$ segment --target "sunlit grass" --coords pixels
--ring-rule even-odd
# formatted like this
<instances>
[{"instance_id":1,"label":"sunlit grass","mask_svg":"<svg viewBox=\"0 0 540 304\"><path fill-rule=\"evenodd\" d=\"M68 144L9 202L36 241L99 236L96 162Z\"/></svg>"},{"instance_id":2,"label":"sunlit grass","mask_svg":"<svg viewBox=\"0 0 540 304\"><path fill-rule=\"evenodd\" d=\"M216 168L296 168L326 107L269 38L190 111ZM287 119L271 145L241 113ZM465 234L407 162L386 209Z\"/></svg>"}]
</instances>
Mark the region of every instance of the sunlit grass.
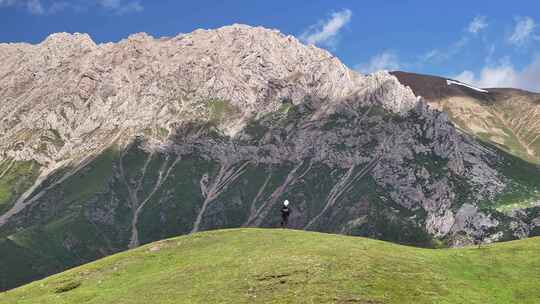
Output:
<instances>
[{"instance_id":1,"label":"sunlit grass","mask_svg":"<svg viewBox=\"0 0 540 304\"><path fill-rule=\"evenodd\" d=\"M156 242L134 250L114 255L25 286L0 294L0 303L506 303L538 303L540 292L537 283L540 278L539 238L460 249L423 249L403 246L364 238L280 229L235 229L200 233Z\"/></svg>"}]
</instances>

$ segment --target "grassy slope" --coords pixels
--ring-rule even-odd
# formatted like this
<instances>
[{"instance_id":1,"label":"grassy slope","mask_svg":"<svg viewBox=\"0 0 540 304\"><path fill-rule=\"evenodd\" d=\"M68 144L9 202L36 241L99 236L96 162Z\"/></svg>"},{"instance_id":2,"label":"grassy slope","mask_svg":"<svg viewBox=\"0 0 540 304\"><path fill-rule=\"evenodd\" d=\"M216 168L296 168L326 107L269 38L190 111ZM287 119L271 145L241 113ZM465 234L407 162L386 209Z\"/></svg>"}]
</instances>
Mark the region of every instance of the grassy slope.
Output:
<instances>
[{"instance_id":1,"label":"grassy slope","mask_svg":"<svg viewBox=\"0 0 540 304\"><path fill-rule=\"evenodd\" d=\"M7 160L0 163L0 214L2 214L10 209L13 205L15 201L25 190L31 186L39 174L39 166L37 163L30 161L15 161Z\"/></svg>"},{"instance_id":2,"label":"grassy slope","mask_svg":"<svg viewBox=\"0 0 540 304\"><path fill-rule=\"evenodd\" d=\"M473 248L436 250L408 247L362 238L289 230L235 229L201 233L157 242L100 260L1 294L0 303L506 303L539 303L540 291L537 285L540 275L540 259L536 253L540 250L540 239L536 238Z\"/></svg>"},{"instance_id":3,"label":"grassy slope","mask_svg":"<svg viewBox=\"0 0 540 304\"><path fill-rule=\"evenodd\" d=\"M516 209L522 209L537 206L540 199L540 167L536 164L530 163L520 158L508 154L500 153L504 157L503 161L498 164L498 171L505 176L508 180L507 188L492 201L489 202L490 206L502 212L510 211Z\"/></svg>"},{"instance_id":4,"label":"grassy slope","mask_svg":"<svg viewBox=\"0 0 540 304\"><path fill-rule=\"evenodd\" d=\"M93 260L105 254L103 248L107 247L102 238L98 227L88 222L81 212L81 206L86 200L104 187L104 183L112 173L111 164L117 152L108 150L97 158L90 166L74 176L61 186L59 195L62 199L55 200L58 209L49 212L56 216L47 218L45 213L39 218L49 220L43 224L37 221L33 225L10 234L6 238L0 237L0 251L5 258L0 259L0 290L11 288L32 280ZM70 249L65 247L71 239ZM4 180L0 178L0 191L2 184ZM15 173L21 171L12 169ZM22 183L28 180L20 179ZM59 208L63 212L57 212Z\"/></svg>"}]
</instances>

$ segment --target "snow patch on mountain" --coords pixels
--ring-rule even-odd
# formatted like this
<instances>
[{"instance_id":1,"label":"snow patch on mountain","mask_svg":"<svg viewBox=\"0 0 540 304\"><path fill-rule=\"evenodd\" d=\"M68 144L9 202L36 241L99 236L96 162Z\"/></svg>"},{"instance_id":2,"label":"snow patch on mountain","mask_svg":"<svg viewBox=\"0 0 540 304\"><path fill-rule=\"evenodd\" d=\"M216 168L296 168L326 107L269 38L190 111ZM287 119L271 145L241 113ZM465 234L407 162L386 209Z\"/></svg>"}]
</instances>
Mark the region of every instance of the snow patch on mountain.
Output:
<instances>
[{"instance_id":1,"label":"snow patch on mountain","mask_svg":"<svg viewBox=\"0 0 540 304\"><path fill-rule=\"evenodd\" d=\"M453 84L463 86L479 92L486 93L488 93L488 91L483 89L478 88L464 83L462 83L458 81L448 80L447 78L447 85L449 85Z\"/></svg>"}]
</instances>

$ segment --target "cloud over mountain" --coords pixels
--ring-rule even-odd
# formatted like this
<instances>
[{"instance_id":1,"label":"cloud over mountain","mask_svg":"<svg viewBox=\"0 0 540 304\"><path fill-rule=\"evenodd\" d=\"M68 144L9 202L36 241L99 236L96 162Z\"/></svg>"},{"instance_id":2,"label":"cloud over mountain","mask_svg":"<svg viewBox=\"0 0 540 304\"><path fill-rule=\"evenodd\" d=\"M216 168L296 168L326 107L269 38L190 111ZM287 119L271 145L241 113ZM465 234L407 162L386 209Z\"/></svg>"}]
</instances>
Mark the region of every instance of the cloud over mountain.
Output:
<instances>
[{"instance_id":1,"label":"cloud over mountain","mask_svg":"<svg viewBox=\"0 0 540 304\"><path fill-rule=\"evenodd\" d=\"M517 46L521 46L525 44L533 38L538 39L539 38L535 36L534 31L537 25L534 19L530 17L520 17L516 19L516 23L513 31L511 35L508 39L508 42L512 44Z\"/></svg>"},{"instance_id":2,"label":"cloud over mountain","mask_svg":"<svg viewBox=\"0 0 540 304\"><path fill-rule=\"evenodd\" d=\"M395 70L400 69L401 65L399 61L397 54L392 51L388 50L374 56L366 63L356 65L354 69L366 74L381 70Z\"/></svg>"},{"instance_id":3,"label":"cloud over mountain","mask_svg":"<svg viewBox=\"0 0 540 304\"><path fill-rule=\"evenodd\" d=\"M485 16L476 16L471 22L467 28L468 32L475 34L476 34L488 27L488 24Z\"/></svg>"},{"instance_id":4,"label":"cloud over mountain","mask_svg":"<svg viewBox=\"0 0 540 304\"><path fill-rule=\"evenodd\" d=\"M453 77L454 78L463 82L472 84L476 86L485 88L492 87L511 87L520 88L528 90L540 92L540 56L538 56L533 59L534 60L522 69L516 69L512 63L508 59L504 59L495 65L490 65L483 67L478 75L468 69L459 74Z\"/></svg>"},{"instance_id":5,"label":"cloud over mountain","mask_svg":"<svg viewBox=\"0 0 540 304\"><path fill-rule=\"evenodd\" d=\"M306 43L315 45L331 47L335 47L337 41L336 39L339 33L344 26L349 23L352 17L352 12L348 9L344 9L344 10L337 12L332 13L330 20L321 20L316 24L311 26L305 31L300 35L300 39Z\"/></svg>"}]
</instances>

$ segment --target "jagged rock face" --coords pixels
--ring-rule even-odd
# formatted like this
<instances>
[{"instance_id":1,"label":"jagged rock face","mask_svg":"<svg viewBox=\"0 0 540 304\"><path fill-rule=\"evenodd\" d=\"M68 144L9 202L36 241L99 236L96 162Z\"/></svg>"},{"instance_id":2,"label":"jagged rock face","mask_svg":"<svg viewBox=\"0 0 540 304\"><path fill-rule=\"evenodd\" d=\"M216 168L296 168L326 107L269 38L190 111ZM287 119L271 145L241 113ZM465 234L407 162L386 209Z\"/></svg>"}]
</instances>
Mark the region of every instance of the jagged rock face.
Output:
<instances>
[{"instance_id":1,"label":"jagged rock face","mask_svg":"<svg viewBox=\"0 0 540 304\"><path fill-rule=\"evenodd\" d=\"M392 72L403 84L411 87L416 95L424 97L431 106L447 113L452 121L463 131L500 147L509 153L533 163L540 164L540 94L514 89L489 88L481 91L475 90L465 86L457 85L449 85L447 79L439 77L402 72Z\"/></svg>"},{"instance_id":2,"label":"jagged rock face","mask_svg":"<svg viewBox=\"0 0 540 304\"><path fill-rule=\"evenodd\" d=\"M0 244L7 251L28 253L38 264L55 258L59 268L73 266L111 253L168 236L217 228L246 226L275 227L279 221L279 205L285 197L293 202L290 223L295 228L365 236L421 246L433 246L435 241L459 245L524 237L537 233L539 213L533 210L517 214L503 214L490 203L525 184L522 179L503 171L499 165L510 163L505 153L458 131L445 113L433 109L386 71L364 76L351 71L328 52L301 44L293 37L262 28L235 25L213 30L201 30L171 38L156 39L140 33L118 43L95 45L87 35L54 34L39 45L15 44L0 45L0 95L2 99L0 130L0 184L11 192L0 199ZM30 268L26 277L2 286L9 286L57 270ZM48 240L51 245L45 251L36 240ZM539 176L537 168L526 166L526 171ZM511 164L526 165L514 159Z\"/></svg>"},{"instance_id":3,"label":"jagged rock face","mask_svg":"<svg viewBox=\"0 0 540 304\"><path fill-rule=\"evenodd\" d=\"M538 225L524 219L537 216L539 207L539 176L537 170L540 159L540 135L538 122L540 94L516 89L500 88L491 88L480 90L463 85L450 84L445 78L434 76L416 74L398 71L392 73L405 85L410 86L416 95L423 96L432 108L444 111L461 132L469 134L478 141L488 143L513 155L518 159L507 158L494 166L491 174L499 174L507 180L505 188L497 195L490 197L491 203L497 210L511 215L516 220L510 223L515 237L522 237L534 232ZM486 173L485 168L478 167L474 170Z\"/></svg>"},{"instance_id":4,"label":"jagged rock face","mask_svg":"<svg viewBox=\"0 0 540 304\"><path fill-rule=\"evenodd\" d=\"M9 44L0 46L0 93L3 99L0 148L5 151L6 156L21 159L36 159L41 163L48 163L80 155L93 150L123 132L135 132L150 128L169 128L176 122L208 117L207 102L212 99L226 100L241 111L225 129L232 135L248 117L277 110L281 100L288 99L297 104L306 96L328 102L327 107L332 108L338 100L359 96L369 101L377 101L397 112L406 111L415 104L415 98L411 91L399 85L394 78L382 73L366 77L353 72L326 51L311 46L307 47L291 36L284 36L276 31L237 25L210 31L202 30L168 39L155 39L145 34L136 34L116 44L95 45L88 35L53 34L39 45ZM56 139L50 143L39 140L42 135Z\"/></svg>"}]
</instances>

